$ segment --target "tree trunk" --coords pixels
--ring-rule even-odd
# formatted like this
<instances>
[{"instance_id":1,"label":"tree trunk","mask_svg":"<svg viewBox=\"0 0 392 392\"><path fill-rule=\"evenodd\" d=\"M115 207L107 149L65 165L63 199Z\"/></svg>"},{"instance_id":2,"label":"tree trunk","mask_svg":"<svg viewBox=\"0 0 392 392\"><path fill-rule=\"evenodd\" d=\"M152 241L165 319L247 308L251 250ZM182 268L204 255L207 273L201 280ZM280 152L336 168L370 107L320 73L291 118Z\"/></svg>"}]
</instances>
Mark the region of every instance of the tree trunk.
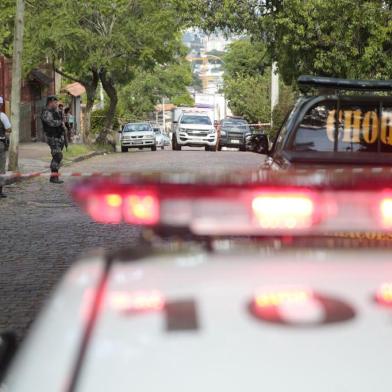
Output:
<instances>
[{"instance_id":1,"label":"tree trunk","mask_svg":"<svg viewBox=\"0 0 392 392\"><path fill-rule=\"evenodd\" d=\"M99 74L100 78L103 88L108 96L110 101L108 111L107 111L104 123L104 127L101 131L97 139L97 143L102 144L110 144L115 146L115 139L113 133L112 135L114 121L118 100L117 91L112 78L107 73L105 70L101 70Z\"/></svg>"},{"instance_id":2,"label":"tree trunk","mask_svg":"<svg viewBox=\"0 0 392 392\"><path fill-rule=\"evenodd\" d=\"M85 84L87 99L86 107L85 112L83 119L83 143L90 143L91 118L91 115L94 104L97 89L99 80L99 76L97 70L92 70L92 79L90 83Z\"/></svg>"},{"instance_id":3,"label":"tree trunk","mask_svg":"<svg viewBox=\"0 0 392 392\"><path fill-rule=\"evenodd\" d=\"M16 5L15 29L12 69L12 81L11 104L11 122L12 126L11 141L9 152L9 160L8 169L15 172L18 168L18 157L20 128L20 112L22 68L23 37L24 31L24 18L25 4L24 0L17 0Z\"/></svg>"}]
</instances>

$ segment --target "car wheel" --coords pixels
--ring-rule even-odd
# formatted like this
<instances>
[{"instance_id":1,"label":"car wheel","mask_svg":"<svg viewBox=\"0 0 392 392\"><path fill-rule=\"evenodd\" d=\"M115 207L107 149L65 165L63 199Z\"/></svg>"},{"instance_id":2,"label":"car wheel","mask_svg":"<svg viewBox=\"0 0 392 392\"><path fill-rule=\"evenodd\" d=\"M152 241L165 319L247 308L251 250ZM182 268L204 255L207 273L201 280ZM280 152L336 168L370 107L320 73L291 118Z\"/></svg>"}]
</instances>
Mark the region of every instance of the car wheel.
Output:
<instances>
[{"instance_id":1,"label":"car wheel","mask_svg":"<svg viewBox=\"0 0 392 392\"><path fill-rule=\"evenodd\" d=\"M175 136L173 136L172 146L173 150L178 151L182 150L181 149L181 146L179 145L178 144L176 140Z\"/></svg>"},{"instance_id":2,"label":"car wheel","mask_svg":"<svg viewBox=\"0 0 392 392\"><path fill-rule=\"evenodd\" d=\"M127 152L128 152L128 147L125 147L121 146L121 152L124 152L122 153Z\"/></svg>"},{"instance_id":3,"label":"car wheel","mask_svg":"<svg viewBox=\"0 0 392 392\"><path fill-rule=\"evenodd\" d=\"M161 146L161 150L164 150L164 146Z\"/></svg>"},{"instance_id":4,"label":"car wheel","mask_svg":"<svg viewBox=\"0 0 392 392\"><path fill-rule=\"evenodd\" d=\"M222 146L220 144L218 147L218 151L222 151Z\"/></svg>"},{"instance_id":5,"label":"car wheel","mask_svg":"<svg viewBox=\"0 0 392 392\"><path fill-rule=\"evenodd\" d=\"M244 152L246 151L246 146L241 146L240 148L239 146L239 151Z\"/></svg>"},{"instance_id":6,"label":"car wheel","mask_svg":"<svg viewBox=\"0 0 392 392\"><path fill-rule=\"evenodd\" d=\"M157 151L157 146L155 145L151 147L151 151Z\"/></svg>"}]
</instances>

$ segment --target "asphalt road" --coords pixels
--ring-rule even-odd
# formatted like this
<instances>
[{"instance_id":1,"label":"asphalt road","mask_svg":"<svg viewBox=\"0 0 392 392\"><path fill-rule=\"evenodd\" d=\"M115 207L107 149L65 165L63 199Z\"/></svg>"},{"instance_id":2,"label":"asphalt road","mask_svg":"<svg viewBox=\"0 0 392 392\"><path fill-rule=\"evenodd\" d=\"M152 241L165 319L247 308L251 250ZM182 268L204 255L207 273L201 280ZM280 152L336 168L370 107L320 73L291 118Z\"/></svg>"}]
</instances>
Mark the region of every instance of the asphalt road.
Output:
<instances>
[{"instance_id":1,"label":"asphalt road","mask_svg":"<svg viewBox=\"0 0 392 392\"><path fill-rule=\"evenodd\" d=\"M96 224L83 214L70 198L67 191L67 184L70 180L67 177L64 185L49 184L47 178L37 178L12 185L6 188L8 198L0 201L0 331L14 330L20 339L24 337L30 325L63 274L77 258L85 252L100 246L110 249L115 249L126 243L137 241L140 231L137 227L122 225L116 226ZM65 168L64 173L79 172L83 173L102 172L177 172L206 173L210 171L226 171L256 169L262 162L263 157L255 154L234 151L208 152L197 150L186 150L181 152L167 151L135 151L98 156Z\"/></svg>"}]
</instances>

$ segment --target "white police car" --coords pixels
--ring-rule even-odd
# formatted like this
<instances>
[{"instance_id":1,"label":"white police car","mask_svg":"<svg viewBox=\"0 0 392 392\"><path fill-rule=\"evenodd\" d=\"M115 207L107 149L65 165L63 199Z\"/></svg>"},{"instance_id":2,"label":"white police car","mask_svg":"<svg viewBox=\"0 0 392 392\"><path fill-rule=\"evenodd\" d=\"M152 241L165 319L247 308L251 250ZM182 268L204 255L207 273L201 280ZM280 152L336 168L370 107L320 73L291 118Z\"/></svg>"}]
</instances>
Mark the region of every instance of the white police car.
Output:
<instances>
[{"instance_id":1,"label":"white police car","mask_svg":"<svg viewBox=\"0 0 392 392\"><path fill-rule=\"evenodd\" d=\"M315 171L311 173L255 173L241 177L200 179L193 177L172 176L157 178L96 178L78 183L72 194L95 221L114 224L123 222L146 226L145 241L136 247L113 254L100 252L76 263L66 275L14 360L2 387L4 391L226 391L367 391L391 391L390 358L392 350L392 263L388 238L392 228L392 187L389 169L380 169L375 172ZM371 240L369 232L376 232L379 237Z\"/></svg>"}]
</instances>

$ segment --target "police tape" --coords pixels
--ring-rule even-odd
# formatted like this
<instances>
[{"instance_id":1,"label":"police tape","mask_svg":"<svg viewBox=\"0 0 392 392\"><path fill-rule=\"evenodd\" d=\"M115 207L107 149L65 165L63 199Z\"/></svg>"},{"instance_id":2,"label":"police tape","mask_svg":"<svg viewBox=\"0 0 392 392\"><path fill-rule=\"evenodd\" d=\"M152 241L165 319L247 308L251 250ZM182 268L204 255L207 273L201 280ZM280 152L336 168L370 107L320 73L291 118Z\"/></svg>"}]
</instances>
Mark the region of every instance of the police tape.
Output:
<instances>
[{"instance_id":1,"label":"police tape","mask_svg":"<svg viewBox=\"0 0 392 392\"><path fill-rule=\"evenodd\" d=\"M163 124L154 122L155 121L141 120L131 120L120 117L114 117L115 119L121 123L121 125L132 124L144 122L144 123L148 123L162 127L163 127ZM250 127L270 127L272 123L247 123L242 125L238 124L235 124L235 128ZM107 118L104 116L96 115L92 115L91 118L97 118L95 119L102 118Z\"/></svg>"},{"instance_id":2,"label":"police tape","mask_svg":"<svg viewBox=\"0 0 392 392\"><path fill-rule=\"evenodd\" d=\"M126 173L97 172L88 172L84 173L78 172L67 173L69 172L61 173L41 172L37 172L25 173L15 172L15 173L0 175L0 183L8 183L20 180L31 179L42 177L42 178L59 177L69 177L73 178L84 177L120 177L126 175Z\"/></svg>"}]
</instances>

